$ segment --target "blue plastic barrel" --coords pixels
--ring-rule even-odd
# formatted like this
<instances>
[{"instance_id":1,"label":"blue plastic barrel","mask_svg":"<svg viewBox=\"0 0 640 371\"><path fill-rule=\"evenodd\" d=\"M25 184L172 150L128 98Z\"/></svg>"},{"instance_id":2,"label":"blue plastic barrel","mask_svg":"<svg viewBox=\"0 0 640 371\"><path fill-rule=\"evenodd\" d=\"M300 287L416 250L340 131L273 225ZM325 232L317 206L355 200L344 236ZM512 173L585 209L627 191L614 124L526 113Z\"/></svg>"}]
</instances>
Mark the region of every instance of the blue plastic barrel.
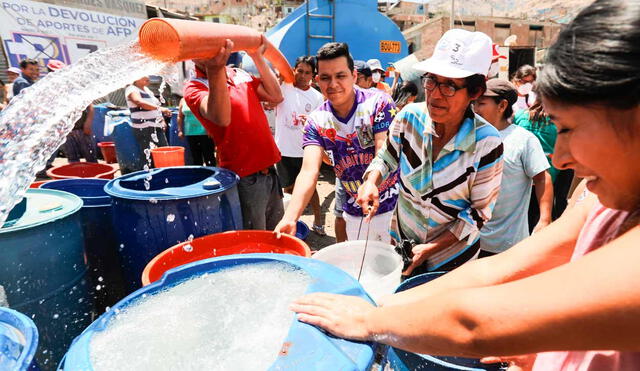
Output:
<instances>
[{"instance_id":1,"label":"blue plastic barrel","mask_svg":"<svg viewBox=\"0 0 640 371\"><path fill-rule=\"evenodd\" d=\"M113 109L107 107L112 105L111 103L101 103L93 106L94 110L94 115L92 123L92 130L93 136L97 142L113 141L112 136L108 134L109 130L105 130L105 120L107 113Z\"/></svg>"},{"instance_id":2,"label":"blue plastic barrel","mask_svg":"<svg viewBox=\"0 0 640 371\"><path fill-rule=\"evenodd\" d=\"M188 140L187 141L186 137L180 138L178 135L178 128L177 121L178 113L177 109L171 109L172 113L171 120L169 125L168 140L169 146L180 146L185 148L184 157L185 155L185 165L193 165L193 159Z\"/></svg>"},{"instance_id":3,"label":"blue plastic barrel","mask_svg":"<svg viewBox=\"0 0 640 371\"><path fill-rule=\"evenodd\" d=\"M38 331L33 321L23 314L14 310L4 307L0 307L0 370L27 370L31 371L40 370L34 358L38 343Z\"/></svg>"},{"instance_id":4,"label":"blue plastic barrel","mask_svg":"<svg viewBox=\"0 0 640 371\"><path fill-rule=\"evenodd\" d=\"M97 313L102 313L106 307L114 304L125 296L124 282L118 250L118 245L112 223L111 198L104 190L104 186L109 182L105 179L80 178L51 181L43 185L40 189L54 189L71 193L81 198L84 204L80 211L84 236L84 245L88 260L93 287L100 287L100 290L95 290L94 294Z\"/></svg>"},{"instance_id":5,"label":"blue plastic barrel","mask_svg":"<svg viewBox=\"0 0 640 371\"><path fill-rule=\"evenodd\" d=\"M389 347L386 355L386 359L390 364L392 369L396 371L425 370L432 370L436 371L445 370L482 371L488 370L493 371L498 371L502 369L500 364L483 364L477 359L459 357L439 356L433 356L408 352L397 348ZM396 292L404 291L426 283L441 276L447 272L432 272L413 277L403 282L396 290Z\"/></svg>"},{"instance_id":6,"label":"blue plastic barrel","mask_svg":"<svg viewBox=\"0 0 640 371\"><path fill-rule=\"evenodd\" d=\"M84 253L84 241L79 211L83 204L81 199L70 193L55 190L41 189L30 189L26 191L27 205L25 213L10 227L0 229L0 281L5 289L9 306L33 319L39 329L40 337L40 345L37 355L38 362L44 369L55 366L73 339L92 321L93 301L90 292L90 282L87 275L88 270Z\"/></svg>"},{"instance_id":7,"label":"blue plastic barrel","mask_svg":"<svg viewBox=\"0 0 640 371\"><path fill-rule=\"evenodd\" d=\"M128 109L121 111L111 111L107 114L109 123L113 128L113 140L115 144L118 163L122 174L126 174L137 171L142 170L146 162L146 158L135 138Z\"/></svg>"},{"instance_id":8,"label":"blue plastic barrel","mask_svg":"<svg viewBox=\"0 0 640 371\"><path fill-rule=\"evenodd\" d=\"M150 285L138 290L121 301L95 321L82 335L75 339L73 344L65 356L63 370L92 370L89 354L89 345L94 334L103 330L116 313L125 310L129 305L145 295L152 295L186 280L204 274L213 274L227 267L269 262L287 263L296 268L301 269L311 276L312 280L306 292L326 292L353 295L371 301L358 282L343 271L329 264L297 256L276 254L249 254L227 256L200 261L175 268L169 271L159 280ZM375 344L350 341L331 336L315 327L294 320L284 342L289 344L288 351L280 355L269 370L368 370L373 362Z\"/></svg>"},{"instance_id":9,"label":"blue plastic barrel","mask_svg":"<svg viewBox=\"0 0 640 371\"><path fill-rule=\"evenodd\" d=\"M147 263L164 250L188 239L231 230L239 230L243 228L241 211L237 188L238 176L229 170L211 167L187 166L179 167L160 168L137 172L112 180L105 186L105 190L113 199L113 222L119 244L119 251L124 270L125 281L130 293L141 286L141 275Z\"/></svg>"}]
</instances>

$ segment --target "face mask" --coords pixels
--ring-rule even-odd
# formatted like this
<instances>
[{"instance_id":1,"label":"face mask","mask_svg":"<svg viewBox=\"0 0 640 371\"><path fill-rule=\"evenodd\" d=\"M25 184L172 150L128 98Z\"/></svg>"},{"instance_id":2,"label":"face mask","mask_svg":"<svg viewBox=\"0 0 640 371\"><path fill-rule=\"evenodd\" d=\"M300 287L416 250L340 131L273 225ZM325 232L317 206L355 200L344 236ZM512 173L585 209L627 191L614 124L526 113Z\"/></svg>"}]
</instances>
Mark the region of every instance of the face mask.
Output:
<instances>
[{"instance_id":1,"label":"face mask","mask_svg":"<svg viewBox=\"0 0 640 371\"><path fill-rule=\"evenodd\" d=\"M380 72L373 72L372 75L372 79L374 83L378 83L380 80L381 76Z\"/></svg>"},{"instance_id":2,"label":"face mask","mask_svg":"<svg viewBox=\"0 0 640 371\"><path fill-rule=\"evenodd\" d=\"M518 93L523 96L529 94L532 90L533 86L531 83L527 83L523 85L521 85L518 89Z\"/></svg>"}]
</instances>

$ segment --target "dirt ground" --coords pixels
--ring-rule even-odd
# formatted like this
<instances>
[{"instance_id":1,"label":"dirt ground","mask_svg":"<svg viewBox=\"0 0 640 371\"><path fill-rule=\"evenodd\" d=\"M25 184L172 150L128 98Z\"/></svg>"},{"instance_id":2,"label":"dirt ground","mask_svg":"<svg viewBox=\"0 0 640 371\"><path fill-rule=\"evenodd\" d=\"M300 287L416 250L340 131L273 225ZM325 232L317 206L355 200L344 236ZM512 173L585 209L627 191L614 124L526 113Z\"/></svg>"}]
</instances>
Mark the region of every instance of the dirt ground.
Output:
<instances>
[{"instance_id":1,"label":"dirt ground","mask_svg":"<svg viewBox=\"0 0 640 371\"><path fill-rule=\"evenodd\" d=\"M321 236L312 231L305 241L312 250L318 250L329 245L336 243L335 238L335 216L334 212L335 192L335 174L332 168L323 164L318 180L317 189L320 200L321 210L324 220L324 224L326 235ZM310 227L313 225L313 215L311 207L307 207L300 219Z\"/></svg>"}]
</instances>

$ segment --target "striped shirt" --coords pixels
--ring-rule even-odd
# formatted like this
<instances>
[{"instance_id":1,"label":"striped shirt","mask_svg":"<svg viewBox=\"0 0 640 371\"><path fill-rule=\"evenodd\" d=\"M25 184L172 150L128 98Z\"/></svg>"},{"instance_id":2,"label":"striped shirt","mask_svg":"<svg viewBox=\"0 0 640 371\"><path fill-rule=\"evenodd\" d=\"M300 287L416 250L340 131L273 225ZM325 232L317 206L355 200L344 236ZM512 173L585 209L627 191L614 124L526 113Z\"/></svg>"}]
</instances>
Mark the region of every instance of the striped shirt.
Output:
<instances>
[{"instance_id":1,"label":"striped shirt","mask_svg":"<svg viewBox=\"0 0 640 371\"><path fill-rule=\"evenodd\" d=\"M379 170L384 178L400 169L399 181L400 185L398 203L392 224L391 236L396 240L411 239L419 243L426 243L433 240L448 229L459 241L427 258L427 270L433 271L462 254L478 240L481 227L489 219L499 191L503 164L502 159L503 148L499 132L482 118L469 110L457 133L443 148L432 164L432 136L436 133L424 102L407 105L396 117L391 125L387 142L366 171Z\"/></svg>"},{"instance_id":2,"label":"striped shirt","mask_svg":"<svg viewBox=\"0 0 640 371\"><path fill-rule=\"evenodd\" d=\"M133 92L137 91L140 95L143 101L155 105L160 106L160 102L158 100L148 88L141 89L133 85L129 85L125 91L127 105L131 113L131 117L132 127L140 129L148 127L164 127L164 121L160 110L147 110L138 106L138 105L129 99L129 95Z\"/></svg>"}]
</instances>

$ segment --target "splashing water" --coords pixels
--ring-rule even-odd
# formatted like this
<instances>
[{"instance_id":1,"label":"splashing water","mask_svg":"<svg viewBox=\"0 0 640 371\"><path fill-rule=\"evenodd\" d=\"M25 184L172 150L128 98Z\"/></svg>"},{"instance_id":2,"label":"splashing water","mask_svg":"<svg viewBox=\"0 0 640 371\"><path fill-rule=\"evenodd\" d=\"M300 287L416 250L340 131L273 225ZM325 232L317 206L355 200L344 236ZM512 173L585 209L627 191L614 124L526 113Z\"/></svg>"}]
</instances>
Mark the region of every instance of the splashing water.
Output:
<instances>
[{"instance_id":1,"label":"splashing water","mask_svg":"<svg viewBox=\"0 0 640 371\"><path fill-rule=\"evenodd\" d=\"M91 362L94 370L206 370L266 370L276 359L295 316L288 308L290 303L305 292L312 279L305 272L280 263L264 263L228 268L212 274L207 274L191 279L134 303L113 317L103 331L94 334L89 345ZM286 287L281 286L283 282L287 282Z\"/></svg>"},{"instance_id":2,"label":"splashing water","mask_svg":"<svg viewBox=\"0 0 640 371\"><path fill-rule=\"evenodd\" d=\"M175 65L156 60L142 53L137 41L116 47L100 49L75 63L60 70L49 74L14 98L0 115L0 226L4 222L10 210L22 199L28 186L35 178L36 172L44 168L47 160L60 146L85 108L95 100L144 76L152 74L167 76L175 74Z\"/></svg>"}]
</instances>

